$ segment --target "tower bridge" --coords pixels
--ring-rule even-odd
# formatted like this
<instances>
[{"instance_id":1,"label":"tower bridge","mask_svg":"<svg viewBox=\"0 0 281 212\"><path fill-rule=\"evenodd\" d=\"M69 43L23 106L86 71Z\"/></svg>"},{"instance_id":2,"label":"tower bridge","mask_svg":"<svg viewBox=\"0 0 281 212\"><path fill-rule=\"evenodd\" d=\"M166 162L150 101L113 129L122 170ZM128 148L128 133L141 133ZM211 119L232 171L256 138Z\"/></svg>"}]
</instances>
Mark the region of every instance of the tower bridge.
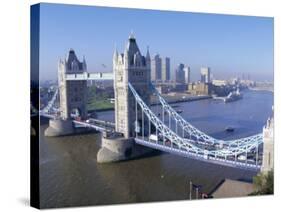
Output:
<instances>
[{"instance_id":1,"label":"tower bridge","mask_svg":"<svg viewBox=\"0 0 281 212\"><path fill-rule=\"evenodd\" d=\"M273 136L264 140L264 135L272 135L273 128L263 128L266 132L244 138L227 141L214 138L206 134L195 127L178 114L165 100L157 91L151 83L150 74L150 56L148 48L145 56L142 55L139 49L134 36L130 35L127 44L123 53L120 53L115 49L113 56L113 73L88 73L85 57L81 63L78 59L73 49L70 50L67 58L59 61L58 72L58 90L45 108L39 114L50 118L49 127L45 132L45 136L57 136L70 134L74 133L75 127L81 127L90 128L103 132L102 145L97 157L99 162L107 162L123 160L138 156L146 152L151 149L155 149L203 161L222 165L255 170L263 169L268 170L273 167L273 147L272 149ZM115 123L106 122L101 120L92 119L88 119L86 106L87 100L87 80L114 80L115 110ZM150 97L153 93L159 100L161 109L161 116L159 117L151 110L150 103ZM73 120L71 113L75 108L79 114L79 120ZM59 109L53 107L55 100L59 95L60 105ZM171 121L175 122L175 130L171 126ZM266 149L267 155L263 155L262 149ZM147 147L142 149L140 145ZM266 160L266 164L262 162Z\"/></svg>"}]
</instances>

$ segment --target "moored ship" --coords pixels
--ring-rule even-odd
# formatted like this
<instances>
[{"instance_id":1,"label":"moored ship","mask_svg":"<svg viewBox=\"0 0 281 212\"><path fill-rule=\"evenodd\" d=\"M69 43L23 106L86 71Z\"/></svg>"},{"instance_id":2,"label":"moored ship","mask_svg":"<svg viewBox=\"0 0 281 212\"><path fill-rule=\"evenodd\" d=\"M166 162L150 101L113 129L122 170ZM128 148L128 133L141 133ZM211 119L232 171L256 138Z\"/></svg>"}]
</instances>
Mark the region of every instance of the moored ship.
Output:
<instances>
[{"instance_id":1,"label":"moored ship","mask_svg":"<svg viewBox=\"0 0 281 212\"><path fill-rule=\"evenodd\" d=\"M225 99L224 97L224 102L226 103L236 101L242 98L243 96L240 92L238 88L236 91L233 91L229 93L229 94Z\"/></svg>"}]
</instances>

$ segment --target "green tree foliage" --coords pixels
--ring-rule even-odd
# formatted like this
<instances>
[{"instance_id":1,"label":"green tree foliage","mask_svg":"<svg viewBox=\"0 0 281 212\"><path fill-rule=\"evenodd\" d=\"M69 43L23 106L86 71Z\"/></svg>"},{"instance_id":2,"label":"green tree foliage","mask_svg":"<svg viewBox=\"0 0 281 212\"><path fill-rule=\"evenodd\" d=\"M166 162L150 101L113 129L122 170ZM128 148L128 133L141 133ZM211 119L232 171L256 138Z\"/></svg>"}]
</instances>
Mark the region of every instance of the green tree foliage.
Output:
<instances>
[{"instance_id":1,"label":"green tree foliage","mask_svg":"<svg viewBox=\"0 0 281 212\"><path fill-rule=\"evenodd\" d=\"M105 89L97 88L95 85L88 88L88 100L87 109L90 110L107 109L112 108L113 110L114 105L109 100L109 98L113 98L114 97L113 88L112 89L108 88L109 89Z\"/></svg>"},{"instance_id":2,"label":"green tree foliage","mask_svg":"<svg viewBox=\"0 0 281 212\"><path fill-rule=\"evenodd\" d=\"M270 171L266 173L261 173L254 177L253 180L256 191L251 194L252 195L260 195L273 194L274 190L274 173L272 169L271 171Z\"/></svg>"}]
</instances>

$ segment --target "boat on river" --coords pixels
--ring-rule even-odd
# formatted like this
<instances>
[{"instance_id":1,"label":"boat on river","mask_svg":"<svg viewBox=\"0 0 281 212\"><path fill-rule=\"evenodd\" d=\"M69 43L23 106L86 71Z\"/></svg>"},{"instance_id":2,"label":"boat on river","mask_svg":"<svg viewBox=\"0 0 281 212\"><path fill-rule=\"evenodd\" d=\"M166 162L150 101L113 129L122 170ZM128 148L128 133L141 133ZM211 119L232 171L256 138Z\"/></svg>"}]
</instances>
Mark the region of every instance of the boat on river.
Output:
<instances>
[{"instance_id":1,"label":"boat on river","mask_svg":"<svg viewBox=\"0 0 281 212\"><path fill-rule=\"evenodd\" d=\"M240 92L238 88L236 91L234 91L230 92L228 96L224 98L224 102L227 103L239 100L240 98L241 100L243 96Z\"/></svg>"}]
</instances>

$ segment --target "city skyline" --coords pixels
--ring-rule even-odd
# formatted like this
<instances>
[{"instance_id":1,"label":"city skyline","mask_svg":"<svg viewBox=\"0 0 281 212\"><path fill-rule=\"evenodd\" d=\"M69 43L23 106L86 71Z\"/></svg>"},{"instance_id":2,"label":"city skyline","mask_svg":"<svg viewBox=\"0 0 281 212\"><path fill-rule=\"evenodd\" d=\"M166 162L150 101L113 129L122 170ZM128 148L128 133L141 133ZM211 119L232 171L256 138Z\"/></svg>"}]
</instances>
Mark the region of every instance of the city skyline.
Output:
<instances>
[{"instance_id":1,"label":"city skyline","mask_svg":"<svg viewBox=\"0 0 281 212\"><path fill-rule=\"evenodd\" d=\"M74 49L81 60L85 55L88 71L112 71L112 58L115 45L120 53L125 48L119 43L125 43L132 29L139 44L141 53L144 54L148 45L152 56L158 53L162 56L171 58L171 78L174 79L174 69L180 63L189 64L191 71L191 81L200 79L200 68L207 66L211 68L215 78L219 79L245 75L255 80L273 80L273 18L196 13L148 10L138 9L127 9L104 7L83 6L42 4L41 10L40 45L40 64L41 80L57 79L57 66L60 58L64 58L70 47Z\"/></svg>"}]
</instances>

